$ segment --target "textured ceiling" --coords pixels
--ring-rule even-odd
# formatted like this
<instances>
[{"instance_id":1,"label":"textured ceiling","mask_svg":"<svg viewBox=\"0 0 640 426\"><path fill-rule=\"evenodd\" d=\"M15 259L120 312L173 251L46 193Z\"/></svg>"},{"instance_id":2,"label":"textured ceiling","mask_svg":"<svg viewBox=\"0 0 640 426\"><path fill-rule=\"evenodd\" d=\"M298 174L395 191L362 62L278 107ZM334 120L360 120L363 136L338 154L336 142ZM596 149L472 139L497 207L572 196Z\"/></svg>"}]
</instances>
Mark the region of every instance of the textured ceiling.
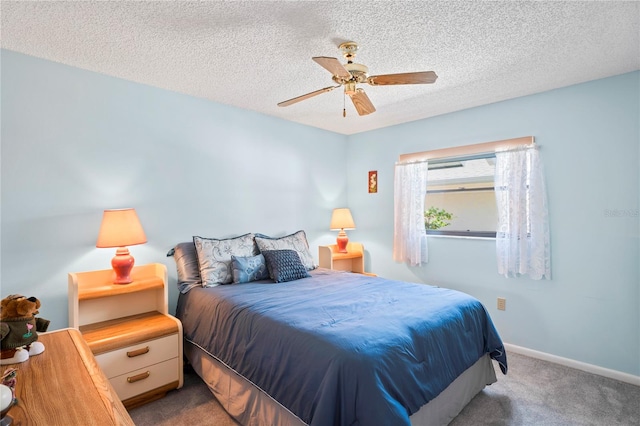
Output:
<instances>
[{"instance_id":1,"label":"textured ceiling","mask_svg":"<svg viewBox=\"0 0 640 426\"><path fill-rule=\"evenodd\" d=\"M357 133L640 69L640 2L439 1L232 1L175 2L75 1L1 1L1 44L3 48L141 83L191 95L344 134ZM336 45L350 39L361 45L355 61L367 65L371 75L432 70L440 76L434 85L375 86L362 85L378 112L360 118L347 98L347 118L342 118L343 92L337 89L284 108L276 107L277 103L333 84L330 73L311 60L314 55L342 58Z\"/></svg>"}]
</instances>

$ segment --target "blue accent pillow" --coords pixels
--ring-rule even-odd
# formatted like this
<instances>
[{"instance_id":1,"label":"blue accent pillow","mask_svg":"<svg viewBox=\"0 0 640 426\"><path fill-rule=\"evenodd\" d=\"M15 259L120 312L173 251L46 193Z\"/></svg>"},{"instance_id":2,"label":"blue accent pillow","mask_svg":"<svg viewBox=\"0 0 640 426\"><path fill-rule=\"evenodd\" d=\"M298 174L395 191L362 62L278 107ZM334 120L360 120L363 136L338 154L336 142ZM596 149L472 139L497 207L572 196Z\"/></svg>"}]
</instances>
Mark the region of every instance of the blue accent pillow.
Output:
<instances>
[{"instance_id":1,"label":"blue accent pillow","mask_svg":"<svg viewBox=\"0 0 640 426\"><path fill-rule=\"evenodd\" d=\"M298 251L286 249L284 250L266 250L262 252L264 256L269 273L270 278L277 283L286 282L308 277L310 277L305 267L302 263Z\"/></svg>"},{"instance_id":2,"label":"blue accent pillow","mask_svg":"<svg viewBox=\"0 0 640 426\"><path fill-rule=\"evenodd\" d=\"M233 280L233 283L245 283L269 278L269 275L264 256L260 254L260 255L244 257L231 256Z\"/></svg>"}]
</instances>

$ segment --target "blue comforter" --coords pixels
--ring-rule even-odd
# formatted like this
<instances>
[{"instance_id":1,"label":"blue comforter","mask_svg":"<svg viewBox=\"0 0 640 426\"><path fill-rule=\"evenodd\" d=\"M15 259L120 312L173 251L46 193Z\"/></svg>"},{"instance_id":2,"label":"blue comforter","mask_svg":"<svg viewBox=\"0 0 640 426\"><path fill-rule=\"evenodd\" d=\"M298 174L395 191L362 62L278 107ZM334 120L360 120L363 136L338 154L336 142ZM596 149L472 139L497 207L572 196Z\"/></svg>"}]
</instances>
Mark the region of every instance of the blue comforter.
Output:
<instances>
[{"instance_id":1,"label":"blue comforter","mask_svg":"<svg viewBox=\"0 0 640 426\"><path fill-rule=\"evenodd\" d=\"M183 324L186 339L202 347L263 390L309 425L410 425L409 416L447 387L455 378L487 352L498 362L506 375L507 363L502 342L486 310L478 300L461 292L425 285L318 269L311 272L312 277L286 283L259 282L192 289L189 293L180 295L177 313Z\"/></svg>"}]
</instances>

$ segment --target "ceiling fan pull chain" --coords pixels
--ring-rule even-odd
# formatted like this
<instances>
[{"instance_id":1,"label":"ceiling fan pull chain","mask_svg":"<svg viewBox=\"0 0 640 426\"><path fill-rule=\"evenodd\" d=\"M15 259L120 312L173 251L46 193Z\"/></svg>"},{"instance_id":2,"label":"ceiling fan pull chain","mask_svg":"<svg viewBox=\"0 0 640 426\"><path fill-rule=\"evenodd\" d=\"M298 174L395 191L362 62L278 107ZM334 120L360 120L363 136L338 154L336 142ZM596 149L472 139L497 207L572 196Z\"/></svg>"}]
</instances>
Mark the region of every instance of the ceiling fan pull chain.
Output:
<instances>
[{"instance_id":1,"label":"ceiling fan pull chain","mask_svg":"<svg viewBox=\"0 0 640 426\"><path fill-rule=\"evenodd\" d=\"M343 117L346 118L346 96L343 91Z\"/></svg>"}]
</instances>

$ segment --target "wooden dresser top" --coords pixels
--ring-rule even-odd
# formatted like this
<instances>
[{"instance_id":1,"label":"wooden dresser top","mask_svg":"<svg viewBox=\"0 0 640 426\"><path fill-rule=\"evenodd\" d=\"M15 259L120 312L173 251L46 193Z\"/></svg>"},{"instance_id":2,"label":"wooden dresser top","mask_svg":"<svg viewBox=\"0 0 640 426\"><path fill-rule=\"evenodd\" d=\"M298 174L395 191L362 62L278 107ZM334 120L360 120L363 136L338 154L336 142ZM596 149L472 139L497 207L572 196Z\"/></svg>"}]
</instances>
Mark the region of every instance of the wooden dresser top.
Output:
<instances>
[{"instance_id":1,"label":"wooden dresser top","mask_svg":"<svg viewBox=\"0 0 640 426\"><path fill-rule=\"evenodd\" d=\"M133 422L104 374L100 369L93 355L77 329L64 329L38 335L38 340L45 345L45 351L22 363L2 366L3 371L10 366L18 369L17 376L16 394L19 404L11 408L9 414L14 420L14 424L31 425L127 425L134 426Z\"/></svg>"}]
</instances>

